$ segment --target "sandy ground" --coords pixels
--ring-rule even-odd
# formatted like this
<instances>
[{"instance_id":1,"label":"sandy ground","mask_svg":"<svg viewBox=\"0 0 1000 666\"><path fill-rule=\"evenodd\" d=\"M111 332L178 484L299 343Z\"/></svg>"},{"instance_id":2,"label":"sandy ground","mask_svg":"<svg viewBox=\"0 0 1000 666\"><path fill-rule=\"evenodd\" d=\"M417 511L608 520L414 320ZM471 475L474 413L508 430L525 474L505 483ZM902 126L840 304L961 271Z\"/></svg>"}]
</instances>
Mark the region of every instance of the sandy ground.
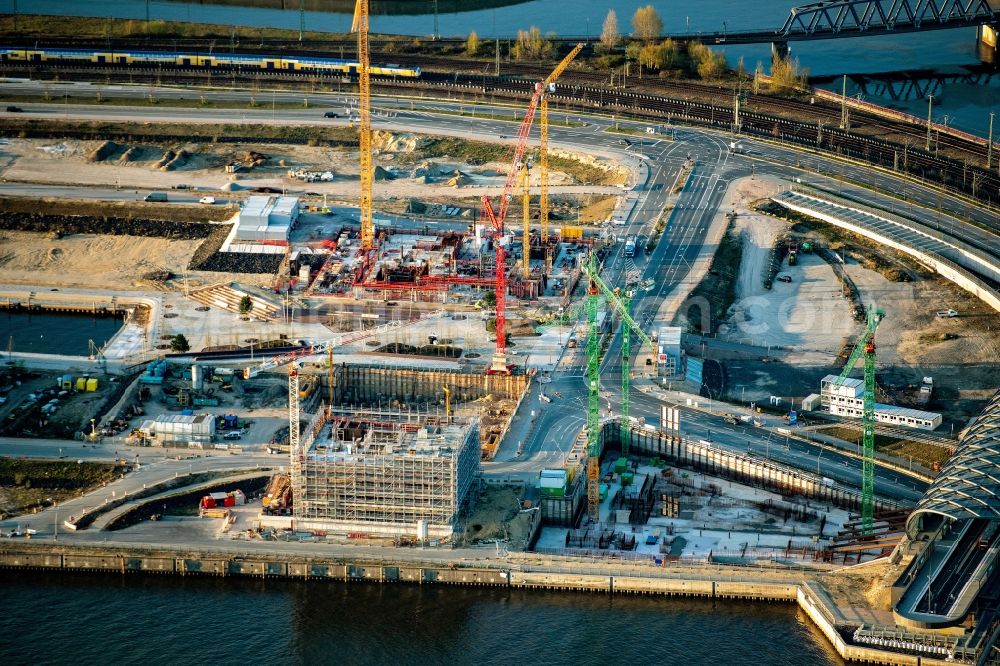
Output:
<instances>
[{"instance_id":1,"label":"sandy ground","mask_svg":"<svg viewBox=\"0 0 1000 666\"><path fill-rule=\"evenodd\" d=\"M50 234L26 232L0 231L0 283L109 289L149 288L140 278L142 274L152 271L168 271L179 273L185 270L191 255L202 240L173 240L127 236L73 235L54 240Z\"/></svg>"},{"instance_id":2,"label":"sandy ground","mask_svg":"<svg viewBox=\"0 0 1000 666\"><path fill-rule=\"evenodd\" d=\"M729 310L731 320L719 330L721 339L762 346L782 346L806 353L819 352L825 356L839 351L844 337L852 332L854 326L850 316L848 301L841 296L841 288L831 268L814 254L802 254L798 266L785 265L780 273L792 277L792 283L775 282L771 290L764 289L764 278L775 242L788 227L785 223L743 208L748 202L773 194L785 185L778 179L755 179L738 180L738 187L727 199L721 209L737 208L739 214L733 228L742 240L743 251L736 289L737 300Z\"/></svg>"},{"instance_id":3,"label":"sandy ground","mask_svg":"<svg viewBox=\"0 0 1000 666\"><path fill-rule=\"evenodd\" d=\"M791 276L792 283L775 282L771 291L763 288L762 271L768 259L767 250L761 252L748 237L743 247L751 246L758 250L750 255L763 255L763 261L741 265L739 298L731 310L732 316L724 339L762 346L778 346L805 353L820 353L825 359L838 353L845 337L851 335L859 325L851 318L848 299L843 297L840 284L829 265L814 254L802 254L797 266L784 266L779 274Z\"/></svg>"},{"instance_id":4,"label":"sandy ground","mask_svg":"<svg viewBox=\"0 0 1000 666\"><path fill-rule=\"evenodd\" d=\"M845 270L861 291L865 303L884 310L885 318L878 330L877 337L880 381L896 385L917 383L925 376L933 376L935 384L934 400L930 408L960 419L975 417L985 400L1000 386L1000 315L961 289L939 277L912 283L889 282L877 272L866 269L849 259ZM943 319L935 316L936 310L952 308L960 313L959 317Z\"/></svg>"},{"instance_id":5,"label":"sandy ground","mask_svg":"<svg viewBox=\"0 0 1000 666\"><path fill-rule=\"evenodd\" d=\"M176 170L162 171L156 166L166 150L155 146L137 144L131 159L125 160L122 150L103 161L93 162L87 157L102 143L97 141L10 139L0 152L0 175L9 181L100 186L116 185L125 190L169 189L182 184L205 190L219 190L236 185L240 188L269 187L352 199L357 196L358 158L357 152L318 147L285 145L244 145L190 144L173 146L174 150L185 149L192 156ZM506 165L489 163L474 167L445 159L421 160L414 164L402 163L392 152L376 156L376 164L397 175L396 179L376 180L373 186L375 198L428 196L436 192L461 191L463 196L477 196L504 185ZM550 194L621 194L618 186L580 185L564 173L550 169ZM249 150L267 155L268 159L262 166L235 174L226 174L224 165L240 157ZM333 182L305 182L287 177L288 169L301 169L333 172ZM539 173L536 168L531 175L532 190L537 194ZM449 184L455 171L461 172L459 187ZM429 171L432 175L429 183L422 175Z\"/></svg>"}]
</instances>

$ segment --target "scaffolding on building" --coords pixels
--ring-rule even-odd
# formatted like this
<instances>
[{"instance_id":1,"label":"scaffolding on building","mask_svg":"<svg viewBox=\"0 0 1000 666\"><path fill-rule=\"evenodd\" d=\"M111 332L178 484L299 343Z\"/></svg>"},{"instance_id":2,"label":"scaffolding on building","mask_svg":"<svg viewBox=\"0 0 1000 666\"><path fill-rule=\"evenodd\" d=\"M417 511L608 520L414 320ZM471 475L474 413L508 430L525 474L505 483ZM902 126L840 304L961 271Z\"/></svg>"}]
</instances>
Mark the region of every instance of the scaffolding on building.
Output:
<instances>
[{"instance_id":1,"label":"scaffolding on building","mask_svg":"<svg viewBox=\"0 0 1000 666\"><path fill-rule=\"evenodd\" d=\"M333 415L328 420L321 411L311 421L304 434L297 458L292 465L295 521L302 527L354 534L393 536L415 535L419 539L448 537L456 530L461 511L471 499L471 491L479 473L479 441L478 422L472 421L443 426L427 424L416 430L406 423Z\"/></svg>"}]
</instances>

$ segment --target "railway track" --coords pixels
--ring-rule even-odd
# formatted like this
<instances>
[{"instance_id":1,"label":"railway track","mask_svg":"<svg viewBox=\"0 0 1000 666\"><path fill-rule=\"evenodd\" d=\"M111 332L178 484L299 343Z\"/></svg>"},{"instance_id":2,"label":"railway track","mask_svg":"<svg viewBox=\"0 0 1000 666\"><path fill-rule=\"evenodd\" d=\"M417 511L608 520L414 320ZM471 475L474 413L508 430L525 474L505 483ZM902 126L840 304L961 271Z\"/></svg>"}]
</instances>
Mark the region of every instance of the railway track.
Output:
<instances>
[{"instance_id":1,"label":"railway track","mask_svg":"<svg viewBox=\"0 0 1000 666\"><path fill-rule=\"evenodd\" d=\"M740 113L740 132L744 135L778 140L795 146L823 151L906 173L968 195L989 205L1000 204L1000 174L976 164L980 159L984 165L986 147L942 134L938 140L945 148L944 154L928 152L920 148L927 130L896 121L854 113L851 131L838 128L839 108L755 95ZM600 74L568 71L561 86L550 96L554 109L598 110L659 124L683 124L729 129L733 128L733 106L705 101L705 96L732 97L732 87L655 81L655 91L619 90L595 85ZM7 62L0 65L0 74L7 76L50 77L60 79L66 76L111 82L138 81L205 84L231 81L234 86L278 82L298 88L328 89L331 84L354 86L353 80L341 75L242 69L216 71L187 67L148 67L123 70L118 67ZM425 70L420 80L373 76L373 83L383 92L435 91L460 98L524 101L530 97L535 86L533 72L529 66L525 75L503 77L457 72L445 73ZM809 114L810 120L798 119L795 114ZM398 64L412 64L403 58ZM963 156L949 155L949 150Z\"/></svg>"}]
</instances>

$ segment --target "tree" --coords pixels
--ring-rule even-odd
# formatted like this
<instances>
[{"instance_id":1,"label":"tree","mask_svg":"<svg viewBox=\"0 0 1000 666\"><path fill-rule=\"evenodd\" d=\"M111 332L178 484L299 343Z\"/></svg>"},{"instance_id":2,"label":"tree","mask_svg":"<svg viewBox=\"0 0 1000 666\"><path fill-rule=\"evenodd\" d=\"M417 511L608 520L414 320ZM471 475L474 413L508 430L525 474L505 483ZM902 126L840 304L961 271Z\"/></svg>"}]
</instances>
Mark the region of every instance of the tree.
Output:
<instances>
[{"instance_id":1,"label":"tree","mask_svg":"<svg viewBox=\"0 0 1000 666\"><path fill-rule=\"evenodd\" d=\"M249 295L244 295L240 300L238 306L238 310L241 315L245 316L249 314L253 309L253 302Z\"/></svg>"},{"instance_id":2,"label":"tree","mask_svg":"<svg viewBox=\"0 0 1000 666\"><path fill-rule=\"evenodd\" d=\"M716 53L711 49L703 44L695 42L691 42L688 47L688 51L692 64L700 78L705 79L713 79L721 77L728 68L728 63L725 57L724 53Z\"/></svg>"},{"instance_id":3,"label":"tree","mask_svg":"<svg viewBox=\"0 0 1000 666\"><path fill-rule=\"evenodd\" d=\"M638 59L641 65L649 68L658 69L662 69L672 67L676 60L678 53L678 48L676 44L673 40L668 39L659 44L649 44L641 48L638 55Z\"/></svg>"},{"instance_id":4,"label":"tree","mask_svg":"<svg viewBox=\"0 0 1000 666\"><path fill-rule=\"evenodd\" d=\"M478 35L475 31L471 31L467 39L466 46L467 55L474 56L478 54L481 45Z\"/></svg>"},{"instance_id":5,"label":"tree","mask_svg":"<svg viewBox=\"0 0 1000 666\"><path fill-rule=\"evenodd\" d=\"M657 38L661 35L663 28L663 21L653 5L648 5L637 9L632 19L633 35L637 38L643 41L648 42Z\"/></svg>"},{"instance_id":6,"label":"tree","mask_svg":"<svg viewBox=\"0 0 1000 666\"><path fill-rule=\"evenodd\" d=\"M620 37L618 25L617 15L614 9L610 9L603 24L600 40L600 44L605 50L610 51L616 47Z\"/></svg>"},{"instance_id":7,"label":"tree","mask_svg":"<svg viewBox=\"0 0 1000 666\"><path fill-rule=\"evenodd\" d=\"M626 47L625 51L627 60L636 61L640 59L642 50L643 48L641 44L634 42L630 42Z\"/></svg>"},{"instance_id":8,"label":"tree","mask_svg":"<svg viewBox=\"0 0 1000 666\"><path fill-rule=\"evenodd\" d=\"M543 37L539 27L533 26L527 31L519 30L516 42L512 49L512 54L516 60L538 60L550 57L554 50L552 41ZM553 37L552 32L546 37Z\"/></svg>"},{"instance_id":9,"label":"tree","mask_svg":"<svg viewBox=\"0 0 1000 666\"><path fill-rule=\"evenodd\" d=\"M808 70L800 67L798 59L793 60L789 57L775 59L772 63L771 90L775 92L786 93L802 89L807 86Z\"/></svg>"},{"instance_id":10,"label":"tree","mask_svg":"<svg viewBox=\"0 0 1000 666\"><path fill-rule=\"evenodd\" d=\"M175 352L182 353L186 352L190 350L190 345L184 334L176 334L171 341L171 350Z\"/></svg>"}]
</instances>

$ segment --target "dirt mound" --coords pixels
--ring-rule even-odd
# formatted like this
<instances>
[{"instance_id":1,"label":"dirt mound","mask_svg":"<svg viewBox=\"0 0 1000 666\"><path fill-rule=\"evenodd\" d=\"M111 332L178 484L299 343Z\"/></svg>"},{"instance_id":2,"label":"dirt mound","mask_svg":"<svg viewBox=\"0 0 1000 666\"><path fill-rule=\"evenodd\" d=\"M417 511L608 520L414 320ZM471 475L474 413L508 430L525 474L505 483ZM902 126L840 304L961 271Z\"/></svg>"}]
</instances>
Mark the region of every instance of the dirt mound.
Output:
<instances>
[{"instance_id":1,"label":"dirt mound","mask_svg":"<svg viewBox=\"0 0 1000 666\"><path fill-rule=\"evenodd\" d=\"M439 165L428 161L424 161L415 168L413 174L414 178L427 177L436 177L440 175L441 171Z\"/></svg>"},{"instance_id":2,"label":"dirt mound","mask_svg":"<svg viewBox=\"0 0 1000 666\"><path fill-rule=\"evenodd\" d=\"M246 150L242 154L239 161L240 161L245 165L251 168L262 166L269 158L269 156L250 150Z\"/></svg>"},{"instance_id":3,"label":"dirt mound","mask_svg":"<svg viewBox=\"0 0 1000 666\"><path fill-rule=\"evenodd\" d=\"M172 150L167 150L160 159L154 164L154 168L161 169L168 164L174 160L177 154Z\"/></svg>"},{"instance_id":4,"label":"dirt mound","mask_svg":"<svg viewBox=\"0 0 1000 666\"><path fill-rule=\"evenodd\" d=\"M392 180L396 177L393 173L387 170L380 166L376 166L373 173L374 180L379 181Z\"/></svg>"},{"instance_id":5,"label":"dirt mound","mask_svg":"<svg viewBox=\"0 0 1000 666\"><path fill-rule=\"evenodd\" d=\"M418 137L410 133L395 133L386 131L376 130L372 135L372 143L373 147L383 152L397 153L402 152L407 153L422 149L426 144L428 140L426 137Z\"/></svg>"},{"instance_id":6,"label":"dirt mound","mask_svg":"<svg viewBox=\"0 0 1000 666\"><path fill-rule=\"evenodd\" d=\"M185 150L181 149L175 153L172 159L165 164L161 164L158 168L162 171L171 171L183 166L187 162L191 155Z\"/></svg>"},{"instance_id":7,"label":"dirt mound","mask_svg":"<svg viewBox=\"0 0 1000 666\"><path fill-rule=\"evenodd\" d=\"M106 160L118 151L121 147L113 141L105 141L89 153L86 159L90 162L98 162Z\"/></svg>"},{"instance_id":8,"label":"dirt mound","mask_svg":"<svg viewBox=\"0 0 1000 666\"><path fill-rule=\"evenodd\" d=\"M466 174L459 170L454 170L446 182L448 186L455 187L462 187L470 184L474 181Z\"/></svg>"},{"instance_id":9,"label":"dirt mound","mask_svg":"<svg viewBox=\"0 0 1000 666\"><path fill-rule=\"evenodd\" d=\"M243 190L245 188L239 184L234 182L228 182L219 189L226 192L234 192Z\"/></svg>"},{"instance_id":10,"label":"dirt mound","mask_svg":"<svg viewBox=\"0 0 1000 666\"><path fill-rule=\"evenodd\" d=\"M522 550L526 548L530 532L532 513L520 513L522 505L518 489L508 486L484 487L474 503L475 511L463 521L464 537L467 543L485 542L497 539L507 539L511 550Z\"/></svg>"}]
</instances>

